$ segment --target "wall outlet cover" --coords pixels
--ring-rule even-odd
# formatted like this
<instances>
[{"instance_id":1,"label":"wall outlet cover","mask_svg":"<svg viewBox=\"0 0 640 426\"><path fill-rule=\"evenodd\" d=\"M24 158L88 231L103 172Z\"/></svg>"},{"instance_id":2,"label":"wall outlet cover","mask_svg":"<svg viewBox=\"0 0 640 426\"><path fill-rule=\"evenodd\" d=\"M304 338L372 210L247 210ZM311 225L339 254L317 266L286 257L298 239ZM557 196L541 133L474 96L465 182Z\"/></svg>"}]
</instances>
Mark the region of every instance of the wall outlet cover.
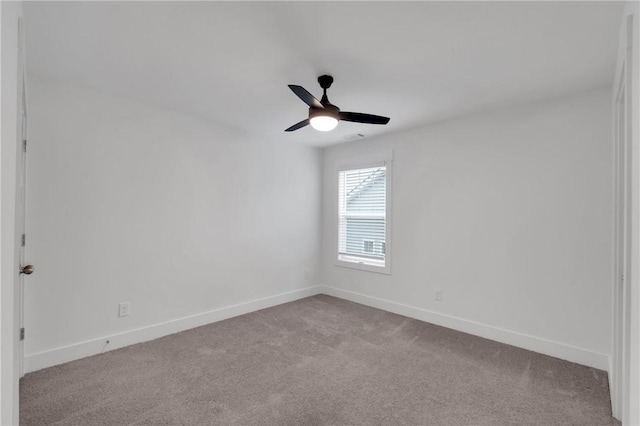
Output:
<instances>
[{"instance_id":1,"label":"wall outlet cover","mask_svg":"<svg viewBox=\"0 0 640 426\"><path fill-rule=\"evenodd\" d=\"M130 315L131 307L131 306L130 302L122 302L119 304L118 317L122 317Z\"/></svg>"}]
</instances>

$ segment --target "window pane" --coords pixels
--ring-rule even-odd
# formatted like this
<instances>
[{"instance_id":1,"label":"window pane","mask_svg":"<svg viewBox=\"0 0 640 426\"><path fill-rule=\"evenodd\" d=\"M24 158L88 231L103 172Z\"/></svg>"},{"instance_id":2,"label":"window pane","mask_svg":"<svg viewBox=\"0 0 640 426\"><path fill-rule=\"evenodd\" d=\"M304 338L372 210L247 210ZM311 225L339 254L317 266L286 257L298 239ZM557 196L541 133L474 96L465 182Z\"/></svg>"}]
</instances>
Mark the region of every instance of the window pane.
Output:
<instances>
[{"instance_id":1,"label":"window pane","mask_svg":"<svg viewBox=\"0 0 640 426\"><path fill-rule=\"evenodd\" d=\"M345 211L374 211L384 213L385 209L386 187L386 168L384 166L367 169L350 170L341 172L342 187L343 191L342 197L343 207Z\"/></svg>"},{"instance_id":2,"label":"window pane","mask_svg":"<svg viewBox=\"0 0 640 426\"><path fill-rule=\"evenodd\" d=\"M346 242L345 254L360 255L365 255L381 259L385 258L380 249L380 243L385 241L385 218L360 218L346 217L346 227L343 238ZM365 246L365 241L371 243ZM365 249L370 247L369 252Z\"/></svg>"}]
</instances>

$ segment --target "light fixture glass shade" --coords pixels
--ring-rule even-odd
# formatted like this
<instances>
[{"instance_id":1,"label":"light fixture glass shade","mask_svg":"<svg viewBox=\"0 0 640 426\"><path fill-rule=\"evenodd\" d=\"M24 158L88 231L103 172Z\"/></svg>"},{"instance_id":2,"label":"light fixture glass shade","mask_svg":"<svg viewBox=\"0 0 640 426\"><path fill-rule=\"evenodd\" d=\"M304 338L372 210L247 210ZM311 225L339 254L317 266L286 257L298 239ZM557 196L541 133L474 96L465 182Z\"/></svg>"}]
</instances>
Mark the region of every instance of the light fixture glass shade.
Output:
<instances>
[{"instance_id":1,"label":"light fixture glass shade","mask_svg":"<svg viewBox=\"0 0 640 426\"><path fill-rule=\"evenodd\" d=\"M321 115L310 118L310 123L313 128L319 131L331 131L337 126L338 122L336 118L329 116Z\"/></svg>"}]
</instances>

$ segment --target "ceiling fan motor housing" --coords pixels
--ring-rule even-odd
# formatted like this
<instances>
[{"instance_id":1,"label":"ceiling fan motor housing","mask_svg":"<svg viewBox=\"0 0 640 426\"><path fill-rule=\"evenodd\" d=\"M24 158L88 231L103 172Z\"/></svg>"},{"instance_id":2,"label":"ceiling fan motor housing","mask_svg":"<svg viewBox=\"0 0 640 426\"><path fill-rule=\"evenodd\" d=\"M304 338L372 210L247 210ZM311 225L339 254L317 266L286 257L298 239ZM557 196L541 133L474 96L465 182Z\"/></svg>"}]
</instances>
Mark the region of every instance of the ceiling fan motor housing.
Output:
<instances>
[{"instance_id":1,"label":"ceiling fan motor housing","mask_svg":"<svg viewBox=\"0 0 640 426\"><path fill-rule=\"evenodd\" d=\"M340 109L332 104L326 103L328 104L324 104L324 108L315 108L313 107L309 108L309 119L318 116L325 116L332 117L339 121L340 117Z\"/></svg>"}]
</instances>

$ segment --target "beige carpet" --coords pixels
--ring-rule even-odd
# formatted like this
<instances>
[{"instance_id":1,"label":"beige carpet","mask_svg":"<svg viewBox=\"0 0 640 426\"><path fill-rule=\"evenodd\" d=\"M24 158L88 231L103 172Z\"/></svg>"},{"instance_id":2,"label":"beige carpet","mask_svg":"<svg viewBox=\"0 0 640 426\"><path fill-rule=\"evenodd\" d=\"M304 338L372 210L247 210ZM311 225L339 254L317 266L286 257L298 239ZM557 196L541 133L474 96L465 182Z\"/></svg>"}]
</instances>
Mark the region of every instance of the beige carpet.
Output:
<instances>
[{"instance_id":1,"label":"beige carpet","mask_svg":"<svg viewBox=\"0 0 640 426\"><path fill-rule=\"evenodd\" d=\"M550 425L601 425L620 424L611 417L607 376L604 372L327 296L316 296L29 374L21 381L21 424L125 425L206 425L210 424L279 425L379 424L480 425L523 424Z\"/></svg>"}]
</instances>

